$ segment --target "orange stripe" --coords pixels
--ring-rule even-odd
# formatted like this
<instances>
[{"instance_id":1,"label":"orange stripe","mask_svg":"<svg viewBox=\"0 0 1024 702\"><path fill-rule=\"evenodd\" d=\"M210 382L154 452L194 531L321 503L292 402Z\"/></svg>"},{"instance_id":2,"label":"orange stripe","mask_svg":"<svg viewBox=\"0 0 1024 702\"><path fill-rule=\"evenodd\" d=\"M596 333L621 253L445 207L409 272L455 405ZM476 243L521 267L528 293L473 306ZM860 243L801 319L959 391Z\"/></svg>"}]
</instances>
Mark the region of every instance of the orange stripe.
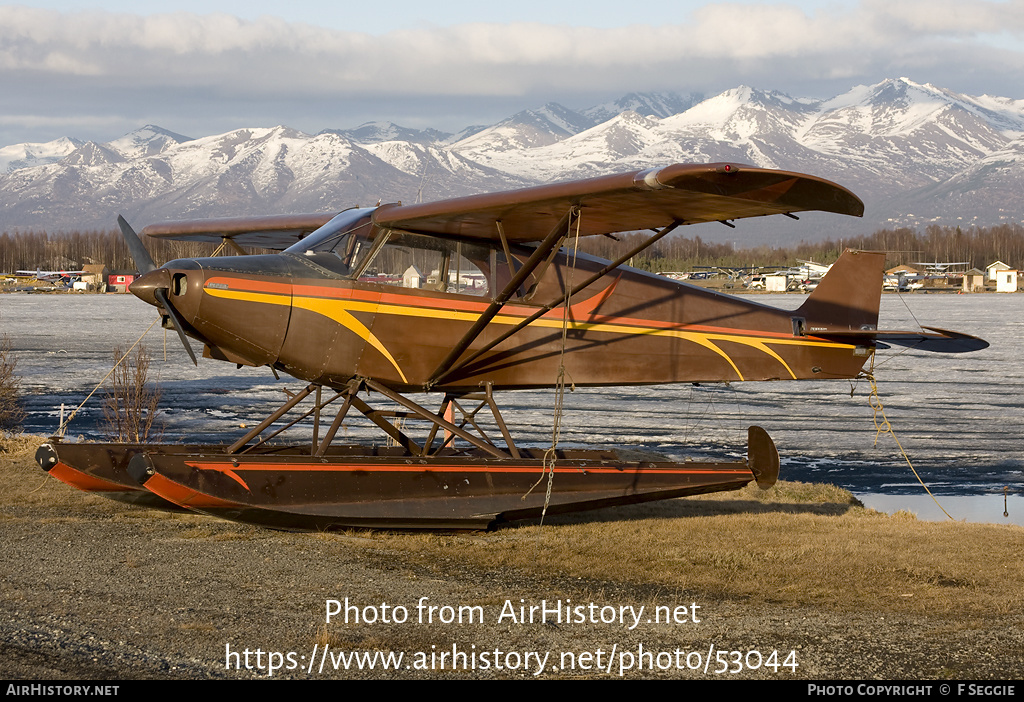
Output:
<instances>
[{"instance_id":1,"label":"orange stripe","mask_svg":"<svg viewBox=\"0 0 1024 702\"><path fill-rule=\"evenodd\" d=\"M541 466L512 466L506 467L484 466L456 466L452 465L432 466L387 465L373 466L306 464L270 464L248 463L236 466L231 463L201 462L186 462L190 467L230 474L247 471L362 472L372 473L377 472L387 473L394 472L511 473L536 473L543 470ZM655 469L633 468L625 469L570 466L559 467L555 466L555 473L570 473L583 471L596 474L659 475L696 475L751 476L750 470L741 469Z\"/></svg>"},{"instance_id":2,"label":"orange stripe","mask_svg":"<svg viewBox=\"0 0 1024 702\"><path fill-rule=\"evenodd\" d=\"M290 295L293 287L291 283L278 283L266 281L256 281L248 279L222 276L208 278L203 286L208 288L211 284L220 285L228 285L230 289L252 292L260 292L268 294L273 294Z\"/></svg>"},{"instance_id":3,"label":"orange stripe","mask_svg":"<svg viewBox=\"0 0 1024 702\"><path fill-rule=\"evenodd\" d=\"M209 279L207 283L227 284L231 290L269 294L277 294L328 299L346 299L375 302L399 306L458 311L483 312L488 308L487 303L449 299L438 299L391 293L384 293L348 288L302 285L290 285L238 278L219 277ZM574 322L581 324L615 324L640 328L740 335L746 335L756 338L798 339L790 333L753 330L707 325L688 325L684 323L607 315L594 315L589 312L606 299L614 284L591 297L571 306L570 315ZM529 317L536 309L513 304L502 307L501 314L507 316ZM542 318L561 318L563 312L559 307L544 314ZM817 337L798 337L806 341L819 341ZM388 310L380 310L386 315Z\"/></svg>"},{"instance_id":4,"label":"orange stripe","mask_svg":"<svg viewBox=\"0 0 1024 702\"><path fill-rule=\"evenodd\" d=\"M140 489L105 480L78 470L62 462L58 462L47 472L52 476L73 487L88 492L133 492Z\"/></svg>"},{"instance_id":5,"label":"orange stripe","mask_svg":"<svg viewBox=\"0 0 1024 702\"><path fill-rule=\"evenodd\" d=\"M194 490L169 479L158 473L150 477L146 482L144 487L159 496L182 507L201 510L207 508L237 508L245 506L239 503L220 499Z\"/></svg>"}]
</instances>

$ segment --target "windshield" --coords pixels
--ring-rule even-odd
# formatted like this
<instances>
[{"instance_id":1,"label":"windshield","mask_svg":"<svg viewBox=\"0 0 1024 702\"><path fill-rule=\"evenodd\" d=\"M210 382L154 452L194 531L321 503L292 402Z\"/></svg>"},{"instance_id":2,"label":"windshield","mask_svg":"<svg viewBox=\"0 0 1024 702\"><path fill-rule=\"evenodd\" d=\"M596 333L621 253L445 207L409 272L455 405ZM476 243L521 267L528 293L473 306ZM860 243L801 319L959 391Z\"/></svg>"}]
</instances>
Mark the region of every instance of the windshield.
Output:
<instances>
[{"instance_id":1,"label":"windshield","mask_svg":"<svg viewBox=\"0 0 1024 702\"><path fill-rule=\"evenodd\" d=\"M370 223L370 216L377 208L351 208L338 214L327 223L285 250L290 253L303 254L308 252L335 251L342 240L349 234L358 230L366 239L369 235Z\"/></svg>"},{"instance_id":2,"label":"windshield","mask_svg":"<svg viewBox=\"0 0 1024 702\"><path fill-rule=\"evenodd\" d=\"M341 212L327 223L303 239L289 247L286 252L306 257L314 262L342 275L348 275L358 262L360 255L369 249L370 239L373 230L371 216L376 208L354 208Z\"/></svg>"}]
</instances>

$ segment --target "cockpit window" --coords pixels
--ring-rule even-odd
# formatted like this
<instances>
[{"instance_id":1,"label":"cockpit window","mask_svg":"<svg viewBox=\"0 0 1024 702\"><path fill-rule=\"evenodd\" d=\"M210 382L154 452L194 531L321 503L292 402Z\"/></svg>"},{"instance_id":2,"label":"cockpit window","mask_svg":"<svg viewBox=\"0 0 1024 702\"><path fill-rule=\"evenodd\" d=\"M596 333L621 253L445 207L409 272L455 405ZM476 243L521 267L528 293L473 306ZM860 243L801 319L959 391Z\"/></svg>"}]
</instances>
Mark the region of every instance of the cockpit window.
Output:
<instances>
[{"instance_id":1,"label":"cockpit window","mask_svg":"<svg viewBox=\"0 0 1024 702\"><path fill-rule=\"evenodd\" d=\"M286 251L340 276L357 278L363 282L491 298L504 288L522 263L518 254L509 262L501 248L494 242L453 239L401 231L374 228L371 217L376 208L353 208L340 213L326 224L290 247ZM524 285L512 295L517 298L524 294Z\"/></svg>"},{"instance_id":2,"label":"cockpit window","mask_svg":"<svg viewBox=\"0 0 1024 702\"><path fill-rule=\"evenodd\" d=\"M372 229L371 215L376 208L354 208L341 212L327 223L287 249L286 252L306 257L321 266L341 275L348 275L359 263L361 258L370 248Z\"/></svg>"},{"instance_id":3,"label":"cockpit window","mask_svg":"<svg viewBox=\"0 0 1024 702\"><path fill-rule=\"evenodd\" d=\"M488 296L491 287L487 272L492 249L476 243L415 234L395 230L388 233L385 243L378 246L372 259L359 274L359 280L379 284L480 296Z\"/></svg>"}]
</instances>

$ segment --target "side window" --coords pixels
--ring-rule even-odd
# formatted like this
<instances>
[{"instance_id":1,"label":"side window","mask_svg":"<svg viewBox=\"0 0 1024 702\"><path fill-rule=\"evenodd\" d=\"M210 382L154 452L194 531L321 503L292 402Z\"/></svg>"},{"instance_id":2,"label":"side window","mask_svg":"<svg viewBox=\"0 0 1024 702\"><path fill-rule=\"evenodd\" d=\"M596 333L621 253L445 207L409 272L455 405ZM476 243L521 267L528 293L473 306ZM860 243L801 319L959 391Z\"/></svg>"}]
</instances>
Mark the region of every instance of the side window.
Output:
<instances>
[{"instance_id":1,"label":"side window","mask_svg":"<svg viewBox=\"0 0 1024 702\"><path fill-rule=\"evenodd\" d=\"M489 279L485 270L488 266L491 248L470 242L437 238L397 231L391 231L385 244L379 248L373 258L358 277L360 281L410 288L471 295L485 297L491 293Z\"/></svg>"}]
</instances>

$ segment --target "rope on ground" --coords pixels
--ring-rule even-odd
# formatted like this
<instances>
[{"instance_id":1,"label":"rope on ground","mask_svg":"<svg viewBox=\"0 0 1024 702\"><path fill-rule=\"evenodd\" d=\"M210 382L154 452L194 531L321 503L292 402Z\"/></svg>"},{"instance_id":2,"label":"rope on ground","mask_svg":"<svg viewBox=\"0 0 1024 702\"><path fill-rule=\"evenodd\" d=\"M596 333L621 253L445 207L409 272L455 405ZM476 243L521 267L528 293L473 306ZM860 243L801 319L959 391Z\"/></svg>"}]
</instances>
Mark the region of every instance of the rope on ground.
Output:
<instances>
[{"instance_id":1,"label":"rope on ground","mask_svg":"<svg viewBox=\"0 0 1024 702\"><path fill-rule=\"evenodd\" d=\"M872 355L871 368L867 371L862 371L862 377L868 380L871 388L868 401L873 413L873 421L876 431L874 445L877 446L879 438L884 432L892 436L902 456L921 485L939 508L948 518L955 521L953 517L947 512L927 486L914 467L908 455L901 444L885 414L884 407L879 395L874 370L874 355Z\"/></svg>"},{"instance_id":2,"label":"rope on ground","mask_svg":"<svg viewBox=\"0 0 1024 702\"><path fill-rule=\"evenodd\" d=\"M153 327L161 318L158 316L154 321L132 345L97 384L82 402L79 406L75 408L61 424L58 429L57 436L63 436L66 428L74 417L110 376L119 365L126 359L133 349L137 346Z\"/></svg>"}]
</instances>

